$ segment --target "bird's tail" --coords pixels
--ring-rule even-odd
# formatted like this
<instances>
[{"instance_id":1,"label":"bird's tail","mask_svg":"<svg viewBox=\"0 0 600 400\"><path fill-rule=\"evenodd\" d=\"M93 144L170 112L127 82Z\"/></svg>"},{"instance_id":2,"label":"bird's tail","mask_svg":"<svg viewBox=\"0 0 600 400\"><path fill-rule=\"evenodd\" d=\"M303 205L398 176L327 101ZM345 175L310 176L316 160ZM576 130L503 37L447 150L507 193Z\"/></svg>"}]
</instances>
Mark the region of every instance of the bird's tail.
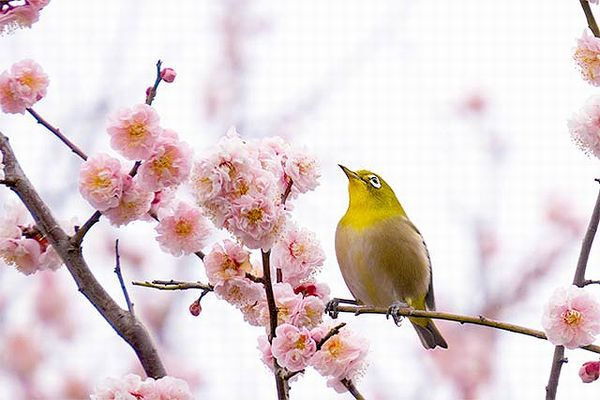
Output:
<instances>
[{"instance_id":1,"label":"bird's tail","mask_svg":"<svg viewBox=\"0 0 600 400\"><path fill-rule=\"evenodd\" d=\"M431 319L418 318L417 321L413 321L411 317L411 322L417 333L420 339L423 346L427 349L433 349L437 346L444 348L449 348L445 340Z\"/></svg>"}]
</instances>

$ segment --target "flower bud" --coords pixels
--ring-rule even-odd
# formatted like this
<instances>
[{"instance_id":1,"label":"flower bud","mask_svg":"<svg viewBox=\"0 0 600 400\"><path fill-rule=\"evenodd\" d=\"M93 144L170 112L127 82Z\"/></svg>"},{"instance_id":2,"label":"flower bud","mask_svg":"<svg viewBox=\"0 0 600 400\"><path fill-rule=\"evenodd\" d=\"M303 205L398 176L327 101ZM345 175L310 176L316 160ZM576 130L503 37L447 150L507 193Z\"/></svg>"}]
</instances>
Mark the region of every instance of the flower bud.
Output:
<instances>
[{"instance_id":1,"label":"flower bud","mask_svg":"<svg viewBox=\"0 0 600 400\"><path fill-rule=\"evenodd\" d=\"M164 68L160 73L162 80L168 83L172 83L175 80L176 74L175 70L171 68Z\"/></svg>"},{"instance_id":2,"label":"flower bud","mask_svg":"<svg viewBox=\"0 0 600 400\"><path fill-rule=\"evenodd\" d=\"M201 305L199 300L195 300L189 307L190 314L196 317L201 313L202 309Z\"/></svg>"},{"instance_id":3,"label":"flower bud","mask_svg":"<svg viewBox=\"0 0 600 400\"><path fill-rule=\"evenodd\" d=\"M579 375L583 383L588 383L592 382L596 380L600 377L600 361L592 361L590 362L585 362L582 366L579 371Z\"/></svg>"}]
</instances>

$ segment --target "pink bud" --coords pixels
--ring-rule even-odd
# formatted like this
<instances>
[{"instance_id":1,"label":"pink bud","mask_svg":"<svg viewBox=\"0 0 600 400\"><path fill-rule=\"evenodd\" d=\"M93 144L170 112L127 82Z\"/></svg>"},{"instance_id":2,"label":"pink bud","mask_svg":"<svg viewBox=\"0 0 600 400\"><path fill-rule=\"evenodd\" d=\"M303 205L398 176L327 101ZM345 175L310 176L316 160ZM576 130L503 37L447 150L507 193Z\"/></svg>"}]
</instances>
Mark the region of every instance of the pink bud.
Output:
<instances>
[{"instance_id":1,"label":"pink bud","mask_svg":"<svg viewBox=\"0 0 600 400\"><path fill-rule=\"evenodd\" d=\"M600 361L592 361L590 362L585 362L582 366L579 371L579 375L583 382L588 383L592 382L596 380L600 377Z\"/></svg>"},{"instance_id":2,"label":"pink bud","mask_svg":"<svg viewBox=\"0 0 600 400\"><path fill-rule=\"evenodd\" d=\"M202 309L201 305L199 300L196 300L189 306L189 310L192 315L196 317L201 313Z\"/></svg>"},{"instance_id":3,"label":"pink bud","mask_svg":"<svg viewBox=\"0 0 600 400\"><path fill-rule=\"evenodd\" d=\"M150 86L146 89L146 93L145 91L147 97L150 96L151 92L152 94L153 88L154 87Z\"/></svg>"},{"instance_id":4,"label":"pink bud","mask_svg":"<svg viewBox=\"0 0 600 400\"><path fill-rule=\"evenodd\" d=\"M172 83L175 80L176 74L175 70L171 68L165 68L161 71L160 75L162 79L163 80L168 83Z\"/></svg>"}]
</instances>

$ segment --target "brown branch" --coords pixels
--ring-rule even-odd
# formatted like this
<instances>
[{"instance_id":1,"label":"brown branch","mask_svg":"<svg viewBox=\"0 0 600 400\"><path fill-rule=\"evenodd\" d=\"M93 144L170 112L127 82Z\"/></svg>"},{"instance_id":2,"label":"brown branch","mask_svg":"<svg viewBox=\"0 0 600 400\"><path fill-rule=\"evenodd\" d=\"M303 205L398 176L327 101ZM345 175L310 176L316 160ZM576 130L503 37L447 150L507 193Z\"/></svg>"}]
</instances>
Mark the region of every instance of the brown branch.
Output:
<instances>
[{"instance_id":1,"label":"brown branch","mask_svg":"<svg viewBox=\"0 0 600 400\"><path fill-rule=\"evenodd\" d=\"M87 156L79 147L69 140L66 136L61 133L59 129L53 126L49 123L34 110L31 108L27 108L27 111L35 118L38 123L42 125L46 128L51 132L77 155L84 160L87 160Z\"/></svg>"},{"instance_id":2,"label":"brown branch","mask_svg":"<svg viewBox=\"0 0 600 400\"><path fill-rule=\"evenodd\" d=\"M82 247L73 245L65 231L60 227L48 208L22 170L14 154L7 137L0 133L0 150L3 154L7 181L11 182L9 186L19 197L31 214L37 226L60 256L74 280L79 290L90 302L113 328L134 350L147 375L154 378L159 378L165 376L166 372L152 339L144 325L129 312L123 309L116 303L99 283L89 268L82 254Z\"/></svg>"},{"instance_id":3,"label":"brown branch","mask_svg":"<svg viewBox=\"0 0 600 400\"><path fill-rule=\"evenodd\" d=\"M540 339L547 340L547 337L544 332L513 324L494 320L481 316L475 317L436 311L431 311L417 310L410 308L400 308L397 313L398 316L411 317L421 317L451 321L457 322L463 324L471 324L490 327L497 329L525 335ZM342 312L351 313L356 315L365 314L379 314L388 315L389 308L358 305L328 305L333 312ZM591 345L581 347L581 349L600 354L600 346Z\"/></svg>"},{"instance_id":4,"label":"brown branch","mask_svg":"<svg viewBox=\"0 0 600 400\"><path fill-rule=\"evenodd\" d=\"M150 282L148 281L133 281L132 284L136 286L139 286L157 289L160 290L179 290L200 289L204 291L213 291L214 289L211 285L205 284L201 282L189 282L169 280L169 281L154 280Z\"/></svg>"},{"instance_id":5,"label":"brown branch","mask_svg":"<svg viewBox=\"0 0 600 400\"><path fill-rule=\"evenodd\" d=\"M583 285L584 286L595 284L600 284L600 280L584 280Z\"/></svg>"},{"instance_id":6,"label":"brown branch","mask_svg":"<svg viewBox=\"0 0 600 400\"><path fill-rule=\"evenodd\" d=\"M356 400L365 400L364 396L360 393L352 381L348 379L345 378L341 380L341 382L352 395Z\"/></svg>"},{"instance_id":7,"label":"brown branch","mask_svg":"<svg viewBox=\"0 0 600 400\"><path fill-rule=\"evenodd\" d=\"M316 347L317 351L321 349L325 342L335 335L337 335L342 328L347 324L345 323L340 323L340 324L331 329L316 345Z\"/></svg>"},{"instance_id":8,"label":"brown branch","mask_svg":"<svg viewBox=\"0 0 600 400\"><path fill-rule=\"evenodd\" d=\"M600 29L599 29L593 14L589 3L588 0L580 0L580 3L585 15L587 20L588 26L594 35L596 37L600 38Z\"/></svg>"},{"instance_id":9,"label":"brown branch","mask_svg":"<svg viewBox=\"0 0 600 400\"><path fill-rule=\"evenodd\" d=\"M591 249L596 233L600 219L600 192L599 192L588 226L586 233L583 240L577 265L573 280L573 285L580 287L585 286L585 274ZM555 349L549 379L546 388L546 400L555 400L562 366L564 363L564 346L556 346Z\"/></svg>"}]
</instances>

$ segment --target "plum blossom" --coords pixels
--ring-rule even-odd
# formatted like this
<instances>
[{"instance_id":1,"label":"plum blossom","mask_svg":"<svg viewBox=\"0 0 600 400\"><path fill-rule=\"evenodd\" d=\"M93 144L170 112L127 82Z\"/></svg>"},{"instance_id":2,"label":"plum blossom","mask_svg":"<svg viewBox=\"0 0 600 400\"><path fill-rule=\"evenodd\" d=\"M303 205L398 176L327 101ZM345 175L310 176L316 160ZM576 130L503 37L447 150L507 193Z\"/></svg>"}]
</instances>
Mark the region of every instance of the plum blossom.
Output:
<instances>
[{"instance_id":1,"label":"plum blossom","mask_svg":"<svg viewBox=\"0 0 600 400\"><path fill-rule=\"evenodd\" d=\"M161 248L165 251L177 256L193 253L201 250L210 234L211 230L211 223L202 215L202 211L199 208L191 206L184 202L180 202L173 214L162 218L156 228L158 234L157 239Z\"/></svg>"},{"instance_id":2,"label":"plum blossom","mask_svg":"<svg viewBox=\"0 0 600 400\"><path fill-rule=\"evenodd\" d=\"M168 83L172 83L175 79L177 74L176 75L176 71L172 68L163 68L160 73L160 78L161 76L162 80Z\"/></svg>"},{"instance_id":3,"label":"plum blossom","mask_svg":"<svg viewBox=\"0 0 600 400\"><path fill-rule=\"evenodd\" d=\"M144 190L134 181L129 179L124 182L122 195L119 199L118 205L103 212L104 214L112 225L119 226L124 225L139 219L145 215L150 209L154 194Z\"/></svg>"},{"instance_id":4,"label":"plum blossom","mask_svg":"<svg viewBox=\"0 0 600 400\"><path fill-rule=\"evenodd\" d=\"M12 65L10 72L4 71L0 76L0 106L5 113L24 113L26 109L31 107L46 95L46 91L49 81L47 76L43 71L40 65L30 59L26 59Z\"/></svg>"},{"instance_id":5,"label":"plum blossom","mask_svg":"<svg viewBox=\"0 0 600 400\"><path fill-rule=\"evenodd\" d=\"M329 287L326 283L308 281L294 288L294 293L301 293L304 297L311 296L315 296L319 298L323 303L327 303L330 299L330 293L331 291Z\"/></svg>"},{"instance_id":6,"label":"plum blossom","mask_svg":"<svg viewBox=\"0 0 600 400\"><path fill-rule=\"evenodd\" d=\"M272 340L271 352L280 365L292 372L298 371L303 369L307 366L310 359L316 351L316 341L310 336L310 331L305 328L299 328L290 324L281 324L276 329L276 337Z\"/></svg>"},{"instance_id":7,"label":"plum blossom","mask_svg":"<svg viewBox=\"0 0 600 400\"><path fill-rule=\"evenodd\" d=\"M5 205L5 212L0 218L0 257L6 264L15 266L20 272L26 275L30 275L42 270L56 270L62 265L62 261L56 252L49 243L47 239L32 222L28 222L27 212L22 204Z\"/></svg>"},{"instance_id":8,"label":"plum blossom","mask_svg":"<svg viewBox=\"0 0 600 400\"><path fill-rule=\"evenodd\" d=\"M234 278L238 278L245 277L246 273L252 272L252 266L249 259L250 253L241 246L230 240L224 240L224 247L219 244L215 244L210 252L204 257L204 262L208 279L211 284L216 285L224 281Z\"/></svg>"},{"instance_id":9,"label":"plum blossom","mask_svg":"<svg viewBox=\"0 0 600 400\"><path fill-rule=\"evenodd\" d=\"M318 185L318 179L320 176L319 166L316 160L305 152L298 149L293 149L287 157L284 168L286 175L291 179L293 192L305 193L315 189Z\"/></svg>"},{"instance_id":10,"label":"plum blossom","mask_svg":"<svg viewBox=\"0 0 600 400\"><path fill-rule=\"evenodd\" d=\"M100 211L104 211L110 208L116 207L119 203L123 190L124 183L128 178L127 174L123 172L121 164L119 160L103 153L100 153L88 158L80 167L79 180L79 190L82 196L96 209Z\"/></svg>"},{"instance_id":11,"label":"plum blossom","mask_svg":"<svg viewBox=\"0 0 600 400\"><path fill-rule=\"evenodd\" d=\"M111 138L111 147L130 160L146 160L152 156L154 148L162 131L159 125L159 116L153 108L145 104L138 104L131 108L124 108L109 117L107 131Z\"/></svg>"},{"instance_id":12,"label":"plum blossom","mask_svg":"<svg viewBox=\"0 0 600 400\"><path fill-rule=\"evenodd\" d=\"M553 294L546 305L542 320L542 324L549 341L555 345L563 345L570 349L591 344L595 340L595 336L600 332L600 305L595 297L584 289L574 286L558 288Z\"/></svg>"},{"instance_id":13,"label":"plum blossom","mask_svg":"<svg viewBox=\"0 0 600 400\"><path fill-rule=\"evenodd\" d=\"M585 362L581 367L579 371L579 375L583 383L588 383L592 382L596 380L600 377L600 361L592 361L590 362Z\"/></svg>"},{"instance_id":14,"label":"plum blossom","mask_svg":"<svg viewBox=\"0 0 600 400\"><path fill-rule=\"evenodd\" d=\"M248 307L252 307L264 297L264 290L261 284L252 281L246 278L235 277L230 279L220 282L214 287L215 294L229 303L243 310Z\"/></svg>"},{"instance_id":15,"label":"plum blossom","mask_svg":"<svg viewBox=\"0 0 600 400\"><path fill-rule=\"evenodd\" d=\"M289 223L285 232L274 245L272 249L272 266L276 269L281 269L284 281L288 282L295 287L307 280L317 272L318 268L322 266L325 259L324 251L322 249L314 234L306 229L299 228L293 224Z\"/></svg>"},{"instance_id":16,"label":"plum blossom","mask_svg":"<svg viewBox=\"0 0 600 400\"><path fill-rule=\"evenodd\" d=\"M568 126L571 136L578 147L587 154L591 154L600 159L600 96L591 96L587 101L583 108L568 121Z\"/></svg>"},{"instance_id":17,"label":"plum blossom","mask_svg":"<svg viewBox=\"0 0 600 400\"><path fill-rule=\"evenodd\" d=\"M129 374L120 379L109 377L107 378L101 383L97 385L94 392L90 396L90 400L137 400L141 397L139 392L142 382L141 378L137 375L133 374Z\"/></svg>"},{"instance_id":18,"label":"plum blossom","mask_svg":"<svg viewBox=\"0 0 600 400\"><path fill-rule=\"evenodd\" d=\"M583 78L589 83L595 86L600 86L600 39L591 34L587 28L583 33L582 37L578 39L576 48L574 54L574 58L580 68Z\"/></svg>"},{"instance_id":19,"label":"plum blossom","mask_svg":"<svg viewBox=\"0 0 600 400\"><path fill-rule=\"evenodd\" d=\"M185 181L189 176L192 165L192 149L184 142L177 141L177 136L167 135L163 134L157 143L149 159L144 162L139 169L139 175L140 183L146 190L157 191L169 187L174 187Z\"/></svg>"},{"instance_id":20,"label":"plum blossom","mask_svg":"<svg viewBox=\"0 0 600 400\"><path fill-rule=\"evenodd\" d=\"M297 305L289 322L298 327L305 327L309 329L313 328L320 324L322 321L323 314L325 310L325 304L319 297L313 296L308 296L303 298Z\"/></svg>"},{"instance_id":21,"label":"plum blossom","mask_svg":"<svg viewBox=\"0 0 600 400\"><path fill-rule=\"evenodd\" d=\"M261 353L261 359L266 366L272 371L274 371L274 359L272 351L271 346L267 337L268 336L263 335L258 337L258 345L257 347Z\"/></svg>"},{"instance_id":22,"label":"plum blossom","mask_svg":"<svg viewBox=\"0 0 600 400\"><path fill-rule=\"evenodd\" d=\"M49 0L30 0L20 4L14 4L19 1L9 1L8 4L4 4L0 5L0 35L11 32L19 28L30 28L33 24L39 20L39 13L49 2Z\"/></svg>"},{"instance_id":23,"label":"plum blossom","mask_svg":"<svg viewBox=\"0 0 600 400\"><path fill-rule=\"evenodd\" d=\"M140 398L144 400L194 400L187 381L169 376L164 377L156 380L152 378L148 378L142 382L140 387L137 393L141 396Z\"/></svg>"},{"instance_id":24,"label":"plum blossom","mask_svg":"<svg viewBox=\"0 0 600 400\"><path fill-rule=\"evenodd\" d=\"M285 323L290 323L299 309L298 307L302 300L302 295L294 293L293 288L287 283L273 283L273 290L276 306L278 310L278 325ZM268 307L266 302L261 302L255 306L259 314L259 321L262 326L267 326L269 322L269 314Z\"/></svg>"},{"instance_id":25,"label":"plum blossom","mask_svg":"<svg viewBox=\"0 0 600 400\"><path fill-rule=\"evenodd\" d=\"M343 379L349 379L354 380L360 376L366 367L365 357L368 351L368 342L363 338L359 336L346 327L344 327L336 334L323 343L321 347L310 360L310 364L323 376L332 378L329 385L336 388L335 381L339 381ZM310 332L315 340L321 340L329 330L322 325Z\"/></svg>"}]
</instances>

